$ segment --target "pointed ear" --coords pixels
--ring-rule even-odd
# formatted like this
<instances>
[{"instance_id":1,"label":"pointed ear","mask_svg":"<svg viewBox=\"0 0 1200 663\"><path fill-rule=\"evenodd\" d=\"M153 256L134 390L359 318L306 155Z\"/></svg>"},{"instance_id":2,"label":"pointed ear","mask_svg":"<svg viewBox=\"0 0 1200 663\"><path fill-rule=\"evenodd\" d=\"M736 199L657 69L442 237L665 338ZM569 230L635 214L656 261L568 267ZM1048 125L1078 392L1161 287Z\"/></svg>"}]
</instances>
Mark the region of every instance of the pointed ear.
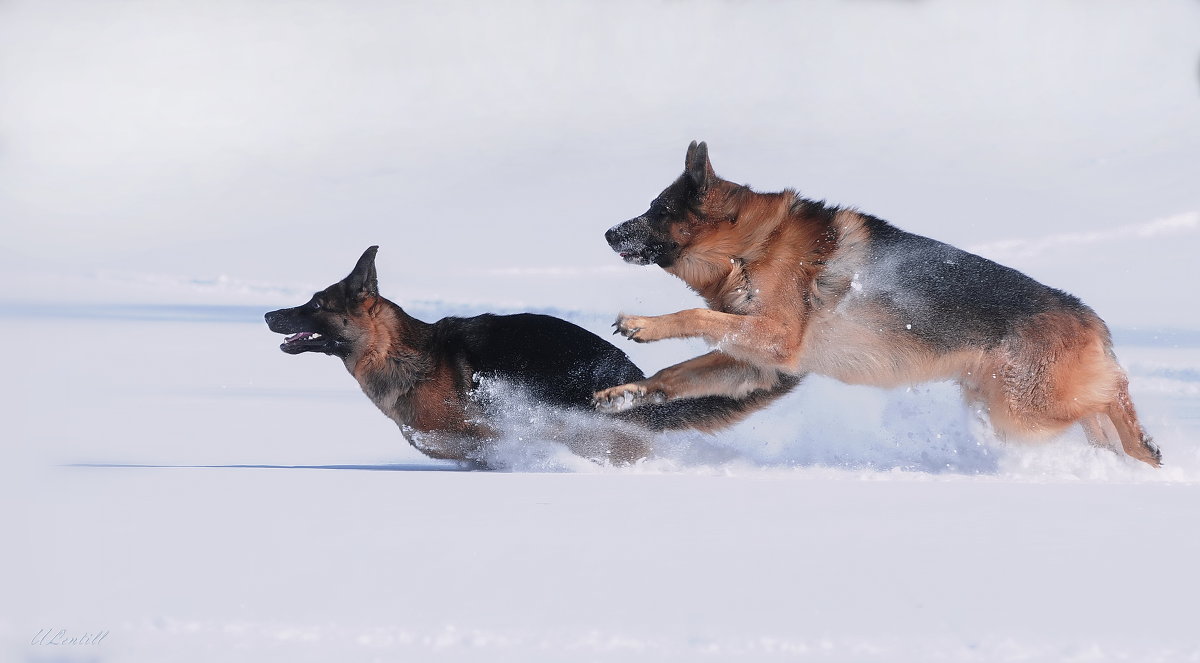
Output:
<instances>
[{"instance_id":1,"label":"pointed ear","mask_svg":"<svg viewBox=\"0 0 1200 663\"><path fill-rule=\"evenodd\" d=\"M378 286L375 259L379 246L371 246L361 256L352 272L344 281L348 296L354 300L361 301L370 296L378 296Z\"/></svg>"},{"instance_id":2,"label":"pointed ear","mask_svg":"<svg viewBox=\"0 0 1200 663\"><path fill-rule=\"evenodd\" d=\"M715 175L709 159L706 143L693 141L689 146L685 160L685 173L698 192L705 192Z\"/></svg>"}]
</instances>

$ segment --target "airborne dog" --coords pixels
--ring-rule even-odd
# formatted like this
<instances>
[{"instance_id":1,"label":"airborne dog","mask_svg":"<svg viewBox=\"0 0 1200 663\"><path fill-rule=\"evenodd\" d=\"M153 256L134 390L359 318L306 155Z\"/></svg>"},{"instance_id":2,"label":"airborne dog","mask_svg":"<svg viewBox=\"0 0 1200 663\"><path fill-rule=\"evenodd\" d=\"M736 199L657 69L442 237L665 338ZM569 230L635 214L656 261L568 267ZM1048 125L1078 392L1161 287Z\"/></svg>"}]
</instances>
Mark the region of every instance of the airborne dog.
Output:
<instances>
[{"instance_id":1,"label":"airborne dog","mask_svg":"<svg viewBox=\"0 0 1200 663\"><path fill-rule=\"evenodd\" d=\"M718 350L661 370L652 377L599 391L594 401L599 410L617 412L647 403L714 395L733 397L755 390L770 390L787 376L797 380L809 373L825 374L847 383L888 387L940 379L956 379L968 401L982 403L998 433L1030 437L1052 435L1079 421L1091 442L1113 448L1118 440L1127 455L1157 467L1162 455L1139 423L1105 323L1076 297L1042 284L1017 271L934 240L906 232L872 216L801 198L794 190L763 194L716 176L705 143L692 143L687 151L684 173L654 199L646 213L607 230L606 241L627 263L656 264L682 280L706 300L709 309L692 309L661 316L619 315L616 331L638 342L700 336Z\"/></svg>"},{"instance_id":2,"label":"airborne dog","mask_svg":"<svg viewBox=\"0 0 1200 663\"><path fill-rule=\"evenodd\" d=\"M375 260L378 247L373 245L363 253L350 275L317 293L303 306L269 312L264 316L270 331L289 335L279 347L287 354L317 352L338 357L371 400L396 423L412 445L430 457L486 465L487 447L498 435L496 420L504 404L479 396L480 382L495 381L514 387L538 403L561 409L590 411L592 392L644 378L642 371L617 347L576 325L554 317L535 314L498 315L486 314L468 318L447 317L433 323L422 322L379 294ZM562 434L559 439L580 456L619 463L632 462L646 455L649 432L680 428L714 430L734 423L790 390L798 381L784 380L765 389L748 391L736 397L712 396L632 409L615 417L629 425L600 427L588 431Z\"/></svg>"}]
</instances>

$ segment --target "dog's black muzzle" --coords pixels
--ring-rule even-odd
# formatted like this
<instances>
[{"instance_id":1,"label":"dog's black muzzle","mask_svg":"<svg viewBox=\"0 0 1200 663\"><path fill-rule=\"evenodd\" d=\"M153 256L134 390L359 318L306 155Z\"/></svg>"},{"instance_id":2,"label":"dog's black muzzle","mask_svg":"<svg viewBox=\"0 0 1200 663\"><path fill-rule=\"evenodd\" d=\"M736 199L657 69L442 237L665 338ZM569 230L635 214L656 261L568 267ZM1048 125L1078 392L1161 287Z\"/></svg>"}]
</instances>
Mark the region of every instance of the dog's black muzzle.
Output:
<instances>
[{"instance_id":1,"label":"dog's black muzzle","mask_svg":"<svg viewBox=\"0 0 1200 663\"><path fill-rule=\"evenodd\" d=\"M289 335L279 347L284 352L290 354L298 354L306 352L321 352L327 354L338 354L339 340L320 334L316 323L302 311L295 308L288 308L266 313L264 317L268 327L272 332Z\"/></svg>"},{"instance_id":2,"label":"dog's black muzzle","mask_svg":"<svg viewBox=\"0 0 1200 663\"><path fill-rule=\"evenodd\" d=\"M266 313L264 318L268 327L272 332L284 334L292 334L306 331L300 323L294 309L281 309Z\"/></svg>"},{"instance_id":3,"label":"dog's black muzzle","mask_svg":"<svg viewBox=\"0 0 1200 663\"><path fill-rule=\"evenodd\" d=\"M645 217L638 217L609 228L605 235L607 241L611 248L627 262L642 265L657 264L665 267L672 263L677 245L669 239L658 237Z\"/></svg>"}]
</instances>

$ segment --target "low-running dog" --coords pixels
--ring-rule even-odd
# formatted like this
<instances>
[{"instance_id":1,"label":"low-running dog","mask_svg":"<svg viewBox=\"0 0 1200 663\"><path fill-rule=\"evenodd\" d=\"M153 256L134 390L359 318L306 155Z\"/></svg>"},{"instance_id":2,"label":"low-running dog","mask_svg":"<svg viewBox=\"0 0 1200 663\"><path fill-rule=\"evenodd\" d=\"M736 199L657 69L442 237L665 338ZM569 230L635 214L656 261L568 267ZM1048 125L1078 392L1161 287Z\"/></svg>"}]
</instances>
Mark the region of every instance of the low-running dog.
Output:
<instances>
[{"instance_id":1,"label":"low-running dog","mask_svg":"<svg viewBox=\"0 0 1200 663\"><path fill-rule=\"evenodd\" d=\"M556 408L589 412L594 391L645 378L640 369L619 349L583 328L554 317L535 314L498 315L488 314L467 318L447 317L433 323L422 322L379 294L375 261L378 246L364 252L350 275L316 294L303 306L269 312L264 316L270 331L289 335L279 347L288 355L315 351L340 358L367 396L395 423L413 446L430 457L487 466L487 446L499 436L497 421L505 404L480 396L479 385L492 380L515 388L537 403ZM599 426L589 431L562 431L558 439L580 456L617 463L633 462L645 456L650 431L685 428L711 431L733 424L790 390L798 382L785 380L764 389L747 391L737 397L711 396L637 408L616 416L625 426Z\"/></svg>"},{"instance_id":2,"label":"low-running dog","mask_svg":"<svg viewBox=\"0 0 1200 663\"><path fill-rule=\"evenodd\" d=\"M997 433L1031 437L1052 435L1079 421L1092 443L1114 448L1117 441L1129 456L1158 467L1161 454L1139 422L1105 323L1076 297L1046 286L1017 271L934 240L906 232L872 216L804 199L793 190L763 194L716 176L705 143L692 143L687 151L684 173L654 199L646 213L607 230L606 241L627 263L656 264L682 280L706 300L709 309L692 309L661 316L619 315L616 331L638 342L700 336L718 350L662 370L651 377L597 392L594 403L599 410L620 411L646 403L713 395L734 397L756 390L771 390L785 375L797 380L812 372L850 383L888 387L940 379L956 379L968 401L982 403Z\"/></svg>"}]
</instances>

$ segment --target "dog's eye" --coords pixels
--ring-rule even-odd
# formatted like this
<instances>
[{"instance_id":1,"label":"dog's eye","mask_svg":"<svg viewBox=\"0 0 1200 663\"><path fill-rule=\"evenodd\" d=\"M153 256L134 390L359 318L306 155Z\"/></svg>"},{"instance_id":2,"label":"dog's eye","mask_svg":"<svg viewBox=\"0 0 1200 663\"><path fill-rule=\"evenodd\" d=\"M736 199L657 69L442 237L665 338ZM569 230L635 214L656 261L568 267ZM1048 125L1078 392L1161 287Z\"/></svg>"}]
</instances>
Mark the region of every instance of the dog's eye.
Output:
<instances>
[{"instance_id":1,"label":"dog's eye","mask_svg":"<svg viewBox=\"0 0 1200 663\"><path fill-rule=\"evenodd\" d=\"M320 301L314 299L310 304L311 308L315 310L319 310L323 307Z\"/></svg>"}]
</instances>

